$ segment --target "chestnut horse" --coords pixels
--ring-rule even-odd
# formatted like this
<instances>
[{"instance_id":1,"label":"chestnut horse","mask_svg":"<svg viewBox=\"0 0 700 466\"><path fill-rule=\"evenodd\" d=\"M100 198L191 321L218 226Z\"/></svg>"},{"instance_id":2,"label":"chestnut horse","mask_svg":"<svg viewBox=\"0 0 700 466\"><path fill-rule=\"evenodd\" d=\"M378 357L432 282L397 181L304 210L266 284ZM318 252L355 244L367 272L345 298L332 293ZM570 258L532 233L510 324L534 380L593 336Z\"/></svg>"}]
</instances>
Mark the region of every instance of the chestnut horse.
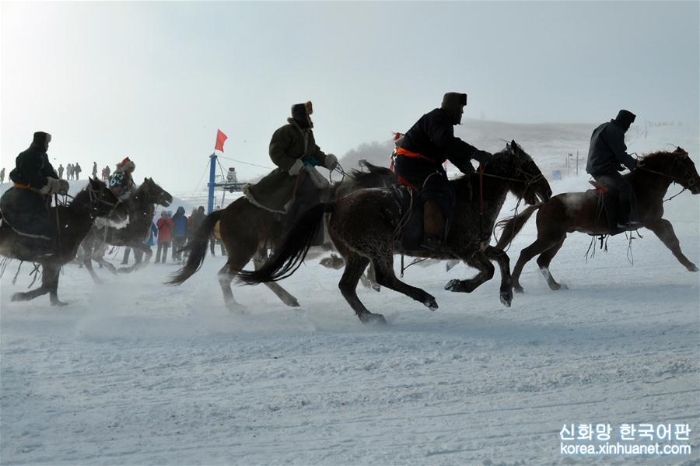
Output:
<instances>
[{"instance_id":1,"label":"chestnut horse","mask_svg":"<svg viewBox=\"0 0 700 466\"><path fill-rule=\"evenodd\" d=\"M523 289L519 282L519 277L525 264L538 254L537 263L550 288L556 290L567 287L555 281L549 269L550 263L564 243L567 233L580 232L596 235L607 235L610 231L607 220L602 208L602 196L592 189L585 192L565 193L554 196L547 202L529 207L514 217L501 221L497 226L502 228L502 234L496 247L505 248L521 230L534 211L539 210L536 217L537 231L537 239L529 246L522 250L512 273L514 290L521 293ZM625 175L633 187L637 202L637 207L642 224L653 232L671 251L681 264L691 271L698 271L698 267L681 252L679 241L670 222L663 218L663 198L671 183L677 183L694 194L700 193L700 180L694 164L687 152L679 147L673 152L657 152L642 157L637 169Z\"/></svg>"},{"instance_id":2,"label":"chestnut horse","mask_svg":"<svg viewBox=\"0 0 700 466\"><path fill-rule=\"evenodd\" d=\"M479 183L479 174L466 175L450 181L455 193L455 205L451 225L443 246L438 251L416 250L404 250L400 236L405 224L406 215L394 189L370 189L357 191L332 203L320 204L309 211L297 222L266 264L255 271L242 271L239 278L250 284L280 280L292 274L302 263L310 246L310 242L322 224L324 214L329 213L328 229L334 244L345 260L345 269L339 284L340 291L362 322L376 321L385 324L384 316L370 312L357 297L356 288L363 270L371 261L379 284L413 298L434 311L438 306L435 298L423 290L406 284L396 277L393 267L393 254L400 253L417 257L444 259L457 258L480 271L474 278L467 280L451 280L444 288L454 292L471 292L494 275L494 268L490 260L499 263L502 277L499 300L509 307L513 296L508 256L501 250L487 244L497 216L509 192L531 204L537 203L538 197L546 201L551 195L551 187L531 158L514 140L502 151L495 154L483 168L483 183Z\"/></svg>"},{"instance_id":3,"label":"chestnut horse","mask_svg":"<svg viewBox=\"0 0 700 466\"><path fill-rule=\"evenodd\" d=\"M252 203L245 197L241 197L222 210L215 211L207 215L195 235L182 250L190 252L186 264L165 284L180 285L195 273L201 266L204 260L210 239L218 222L220 236L226 249L228 257L226 264L220 269L218 276L225 303L230 310L234 310L237 305L232 292L231 283L241 269L252 259L256 268L268 258L268 248L275 248L279 243L282 236L285 218L283 214L271 212ZM359 189L389 186L397 183L397 175L387 168L375 166L361 159L360 164L368 169L368 172L353 170L341 181L332 185L329 192L330 199L336 199ZM265 283L286 305L293 307L299 306L297 299L277 283Z\"/></svg>"}]
</instances>

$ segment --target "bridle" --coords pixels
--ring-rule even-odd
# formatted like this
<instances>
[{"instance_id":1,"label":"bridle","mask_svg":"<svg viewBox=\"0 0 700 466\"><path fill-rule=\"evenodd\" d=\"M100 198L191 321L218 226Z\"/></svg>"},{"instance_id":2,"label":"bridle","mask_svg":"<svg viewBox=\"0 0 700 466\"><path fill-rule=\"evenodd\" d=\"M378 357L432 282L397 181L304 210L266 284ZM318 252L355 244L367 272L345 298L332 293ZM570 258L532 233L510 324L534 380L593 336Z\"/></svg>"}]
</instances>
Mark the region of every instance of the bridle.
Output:
<instances>
[{"instance_id":1,"label":"bridle","mask_svg":"<svg viewBox=\"0 0 700 466\"><path fill-rule=\"evenodd\" d=\"M682 154L672 153L674 157L667 173L650 169L645 166L638 167L641 170L668 178L673 182L681 185L684 190L689 188L700 182L700 178L698 174L691 171L681 161L682 158L690 158L686 151ZM678 178L671 174L677 164L680 164L684 174Z\"/></svg>"},{"instance_id":2,"label":"bridle","mask_svg":"<svg viewBox=\"0 0 700 466\"><path fill-rule=\"evenodd\" d=\"M526 192L530 189L535 192L533 186L541 181L544 177L543 173L533 174L525 170L524 167L526 163L535 163L531 160L525 163L523 163L518 153L514 150L512 150L512 155L515 160L515 174L518 178L507 177L485 173L483 173L483 167L480 167L480 176L495 178L523 184L525 185L524 192ZM509 148L513 146L509 144Z\"/></svg>"}]
</instances>

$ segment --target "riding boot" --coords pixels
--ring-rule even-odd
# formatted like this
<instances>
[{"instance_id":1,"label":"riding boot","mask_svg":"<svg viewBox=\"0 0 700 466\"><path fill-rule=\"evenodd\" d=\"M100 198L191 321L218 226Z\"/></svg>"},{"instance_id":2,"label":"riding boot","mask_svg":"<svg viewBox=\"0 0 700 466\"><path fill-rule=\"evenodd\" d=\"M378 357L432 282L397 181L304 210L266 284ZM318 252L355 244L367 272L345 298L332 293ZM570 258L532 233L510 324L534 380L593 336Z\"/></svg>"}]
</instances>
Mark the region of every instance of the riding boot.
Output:
<instances>
[{"instance_id":1,"label":"riding boot","mask_svg":"<svg viewBox=\"0 0 700 466\"><path fill-rule=\"evenodd\" d=\"M319 191L303 170L298 176L292 201L287 212L283 233L286 236L295 224L299 222L304 213L314 206L320 203L320 198ZM321 229L319 235L312 241L312 245L320 245L323 241L323 232Z\"/></svg>"},{"instance_id":2,"label":"riding boot","mask_svg":"<svg viewBox=\"0 0 700 466\"><path fill-rule=\"evenodd\" d=\"M423 241L421 245L424 248L430 250L435 250L439 249L442 243L442 237L444 233L444 216L441 207L435 202L431 200L427 200L424 204L424 213L423 217L424 229L424 234Z\"/></svg>"}]
</instances>

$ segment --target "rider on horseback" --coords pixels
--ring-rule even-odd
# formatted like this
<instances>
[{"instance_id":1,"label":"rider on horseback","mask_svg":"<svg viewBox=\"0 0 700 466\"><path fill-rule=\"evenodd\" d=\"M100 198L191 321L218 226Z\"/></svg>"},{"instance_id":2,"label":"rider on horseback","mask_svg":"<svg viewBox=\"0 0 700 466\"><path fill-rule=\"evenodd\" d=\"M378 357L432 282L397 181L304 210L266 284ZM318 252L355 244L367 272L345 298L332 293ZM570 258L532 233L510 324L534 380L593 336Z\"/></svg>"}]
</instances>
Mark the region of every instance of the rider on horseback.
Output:
<instances>
[{"instance_id":1,"label":"rider on horseback","mask_svg":"<svg viewBox=\"0 0 700 466\"><path fill-rule=\"evenodd\" d=\"M116 169L109 178L108 186L119 199L123 201L129 197L136 189L132 176L135 169L135 164L129 157L125 157L121 162L116 165Z\"/></svg>"},{"instance_id":2,"label":"rider on horseback","mask_svg":"<svg viewBox=\"0 0 700 466\"><path fill-rule=\"evenodd\" d=\"M312 129L313 125L310 116L313 110L311 101L293 105L291 109L292 117L287 119L288 123L275 131L272 136L269 147L269 156L277 168L255 185L247 185L244 189L247 198L253 203L268 210L287 214L286 230L308 209L321 201L321 193L330 184L314 167L321 165L331 171L339 164L336 155L324 153L316 143Z\"/></svg>"},{"instance_id":3,"label":"rider on horseback","mask_svg":"<svg viewBox=\"0 0 700 466\"><path fill-rule=\"evenodd\" d=\"M620 173L626 166L631 172L637 168L637 160L626 152L627 148L624 141L624 135L637 116L625 109L619 111L616 118L597 127L593 132L591 138L586 170L599 183L610 190L604 195L603 200L610 229L610 234L614 235L624 231L639 228L641 224L637 217L635 196L631 184Z\"/></svg>"},{"instance_id":4,"label":"rider on horseback","mask_svg":"<svg viewBox=\"0 0 700 466\"><path fill-rule=\"evenodd\" d=\"M424 202L423 225L424 232L423 247L430 249L437 249L446 236L446 219L450 218L454 199L443 163L448 160L464 173L469 174L475 172L470 159L475 159L482 164L488 162L491 156L488 152L482 151L454 136L454 125L460 124L464 108L467 104L467 95L462 93L449 92L444 95L441 106L422 116L401 139L396 150L395 170L401 183L419 192Z\"/></svg>"},{"instance_id":5,"label":"rider on horseback","mask_svg":"<svg viewBox=\"0 0 700 466\"><path fill-rule=\"evenodd\" d=\"M28 149L20 153L16 158L16 166L10 173L9 177L15 184L5 192L0 200L0 208L4 222L8 223L18 234L43 240L37 246L38 252L46 254L54 252L57 235L56 227L49 215L52 194L67 194L69 186L67 181L60 179L50 162L47 153L48 147L51 140L51 135L45 132L36 132L33 137L33 141Z\"/></svg>"}]
</instances>

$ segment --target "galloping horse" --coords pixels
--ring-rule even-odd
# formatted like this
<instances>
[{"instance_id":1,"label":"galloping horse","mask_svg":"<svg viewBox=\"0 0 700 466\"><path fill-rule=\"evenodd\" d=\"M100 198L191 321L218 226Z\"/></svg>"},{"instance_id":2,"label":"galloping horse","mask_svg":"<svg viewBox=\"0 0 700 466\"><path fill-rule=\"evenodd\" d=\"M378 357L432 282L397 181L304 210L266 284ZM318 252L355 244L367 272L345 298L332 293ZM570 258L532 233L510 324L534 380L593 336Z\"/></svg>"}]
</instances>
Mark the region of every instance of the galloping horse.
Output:
<instances>
[{"instance_id":1,"label":"galloping horse","mask_svg":"<svg viewBox=\"0 0 700 466\"><path fill-rule=\"evenodd\" d=\"M562 246L567 234L573 232L581 232L593 235L604 235L610 232L606 217L602 210L602 198L594 189L585 192L565 193L555 196L545 203L529 207L518 215L500 222L498 226L502 227L502 235L495 247L504 248L518 234L534 211L539 209L536 219L538 232L536 241L522 250L512 274L515 291L522 292L523 288L519 282L519 277L525 264L538 254L537 263L550 288L556 290L567 287L555 281L549 269L549 264ZM671 223L663 218L663 197L671 183L677 183L694 194L700 193L700 180L694 164L687 152L679 147L674 152L658 152L647 155L641 159L637 169L631 173L624 175L632 184L637 201L639 215L643 226L653 231L656 235L671 251L681 264L691 271L698 271L697 267L682 253Z\"/></svg>"},{"instance_id":2,"label":"galloping horse","mask_svg":"<svg viewBox=\"0 0 700 466\"><path fill-rule=\"evenodd\" d=\"M407 285L396 277L393 268L393 255L398 252L412 256L445 259L457 258L480 271L475 277L469 280L451 280L444 288L456 292L471 292L494 275L494 268L489 260L495 260L500 266L502 278L500 298L504 305L509 306L513 297L508 257L503 251L488 245L488 238L508 192L530 204L536 203L538 197L548 200L552 193L548 183L531 157L514 140L483 167L483 183L477 173L451 180L456 197L454 216L443 248L438 251L404 250L400 238L404 216L394 191L390 189L373 189L357 191L332 203L322 204L312 209L295 225L267 263L255 271L241 271L240 278L248 284L279 280L292 274L301 264L309 248L309 244L326 213L330 213L328 227L333 242L346 261L345 269L339 284L340 291L362 322L374 321L385 322L383 315L371 313L358 298L356 291L359 278L367 264L371 262L374 266L378 284L412 297L434 311L438 307L435 298L421 289Z\"/></svg>"},{"instance_id":3,"label":"galloping horse","mask_svg":"<svg viewBox=\"0 0 700 466\"><path fill-rule=\"evenodd\" d=\"M173 199L171 195L157 184L150 178L146 178L133 195L124 202L128 210L129 222L124 228L105 226L99 227L95 225L83 241L81 246L84 252L83 263L96 283L100 283L100 279L93 270L92 259L104 266L113 273L117 272L116 268L110 263L104 260L101 254L95 254L105 243L116 246L125 246L146 254L146 264L150 259L152 253L151 248L143 243L148 237L153 219L156 205L169 206ZM133 266L119 269L120 272L130 272L141 266L141 254L135 254L136 262Z\"/></svg>"},{"instance_id":4,"label":"galloping horse","mask_svg":"<svg viewBox=\"0 0 700 466\"><path fill-rule=\"evenodd\" d=\"M49 214L52 221L60 221L61 227L58 234L58 254L47 256L38 256L35 251L38 240L17 234L5 221L0 226L0 254L11 258L39 263L43 269L41 287L27 292L20 292L13 294L12 301L25 301L49 293L51 305L65 305L58 298L57 292L60 268L65 264L73 260L80 244L88 233L96 218L110 217L112 221L124 221L127 217L126 208L102 181L91 178L85 189L79 192L69 204L52 207Z\"/></svg>"},{"instance_id":5,"label":"galloping horse","mask_svg":"<svg viewBox=\"0 0 700 466\"><path fill-rule=\"evenodd\" d=\"M227 262L218 272L219 283L222 290L227 307L232 310L237 306L231 288L231 283L245 265L252 259L257 269L268 257L268 248L274 248L279 244L282 234L285 217L281 214L272 212L255 205L245 197L241 197L222 210L212 212L205 219L193 238L184 249L190 251L186 264L166 284L178 285L184 282L200 268L204 260L209 240L218 221L220 236L225 246L228 256ZM364 160L361 164L370 171L364 172L353 170L341 181L331 186L330 199L337 199L358 189L390 186L397 183L397 177L390 169L372 165ZM297 299L276 283L264 283L287 305L293 307L299 306Z\"/></svg>"}]
</instances>

